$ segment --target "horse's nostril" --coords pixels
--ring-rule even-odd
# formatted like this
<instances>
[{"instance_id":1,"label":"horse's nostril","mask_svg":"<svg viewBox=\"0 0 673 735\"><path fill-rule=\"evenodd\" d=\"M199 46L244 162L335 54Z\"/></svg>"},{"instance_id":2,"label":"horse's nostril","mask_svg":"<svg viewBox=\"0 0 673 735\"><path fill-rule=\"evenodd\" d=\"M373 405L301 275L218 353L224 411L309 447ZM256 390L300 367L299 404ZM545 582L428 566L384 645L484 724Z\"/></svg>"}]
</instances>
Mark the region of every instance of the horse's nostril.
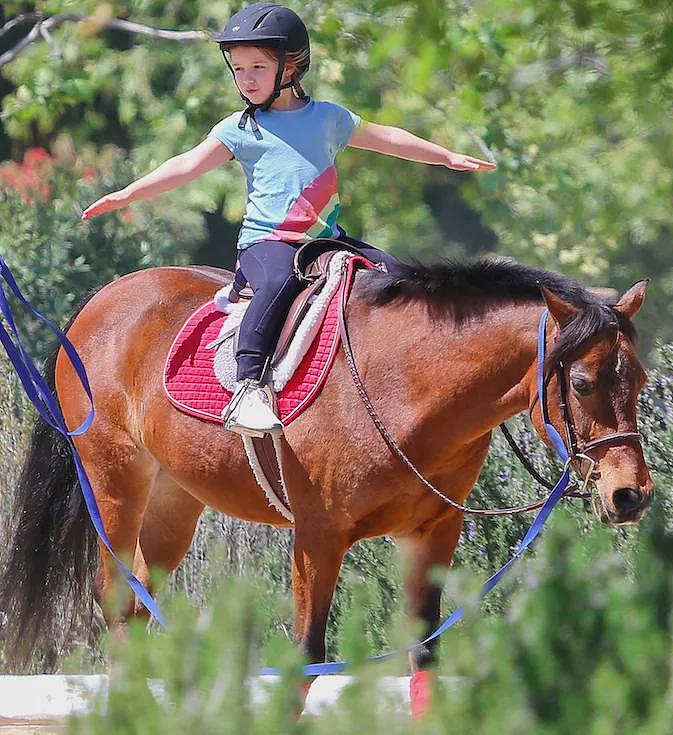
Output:
<instances>
[{"instance_id":1,"label":"horse's nostril","mask_svg":"<svg viewBox=\"0 0 673 735\"><path fill-rule=\"evenodd\" d=\"M642 497L642 496L639 490L627 487L618 489L613 493L613 500L616 510L624 512L629 511L639 507Z\"/></svg>"}]
</instances>

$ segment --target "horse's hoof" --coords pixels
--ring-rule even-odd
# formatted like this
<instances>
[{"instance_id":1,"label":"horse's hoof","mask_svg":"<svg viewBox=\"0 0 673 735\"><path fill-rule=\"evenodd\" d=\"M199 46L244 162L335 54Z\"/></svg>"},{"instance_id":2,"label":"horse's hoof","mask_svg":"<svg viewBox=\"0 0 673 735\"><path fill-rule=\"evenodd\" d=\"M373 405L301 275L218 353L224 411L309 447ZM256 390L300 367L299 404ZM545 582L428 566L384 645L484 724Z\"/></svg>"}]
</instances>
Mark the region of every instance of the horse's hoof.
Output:
<instances>
[{"instance_id":1,"label":"horse's hoof","mask_svg":"<svg viewBox=\"0 0 673 735\"><path fill-rule=\"evenodd\" d=\"M410 704L411 714L413 719L421 719L427 712L430 705L432 680L430 671L418 671L411 676L410 683Z\"/></svg>"}]
</instances>

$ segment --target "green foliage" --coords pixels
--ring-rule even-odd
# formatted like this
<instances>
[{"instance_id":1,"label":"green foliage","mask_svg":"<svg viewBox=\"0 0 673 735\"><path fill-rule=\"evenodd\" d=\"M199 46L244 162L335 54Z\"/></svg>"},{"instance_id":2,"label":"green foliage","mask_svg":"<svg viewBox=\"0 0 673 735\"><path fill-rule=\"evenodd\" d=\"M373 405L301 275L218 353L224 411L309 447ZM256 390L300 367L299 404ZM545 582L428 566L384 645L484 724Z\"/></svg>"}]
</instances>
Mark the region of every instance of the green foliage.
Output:
<instances>
[{"instance_id":1,"label":"green foliage","mask_svg":"<svg viewBox=\"0 0 673 735\"><path fill-rule=\"evenodd\" d=\"M358 679L343 691L336 706L325 717L296 719L299 703L301 657L289 642L277 636L262 653L259 642L264 623L258 594L248 581L231 581L212 597L208 609L195 610L183 600L173 601L168 630L148 639L142 625L131 626L128 642L113 645L108 705L89 717L70 720L71 733L109 733L256 732L349 733L364 727L370 732L446 732L446 725L489 735L530 732L558 735L582 731L595 735L614 732L669 733L673 719L671 698L671 628L673 621L673 535L659 506L647 518L632 570L613 549L609 529L599 529L578 545L575 522L562 511L552 532L547 534L535 559L522 561L524 582L508 601L506 615L493 619L472 614L466 623L451 633L451 655L441 664L440 673L451 676L451 686L437 686L430 711L424 720L414 723L385 701L378 688L382 677L399 670L400 660L391 667L364 663L369 650L363 630L370 614L367 599L360 591L346 627L344 653ZM262 701L252 695L251 680L260 662L278 665L281 676Z\"/></svg>"},{"instance_id":2,"label":"green foliage","mask_svg":"<svg viewBox=\"0 0 673 735\"><path fill-rule=\"evenodd\" d=\"M597 530L578 544L574 524L561 516L533 563L527 564L523 587L513 596L507 616L466 626L457 638L451 672L468 677L470 682L456 697L447 698L447 714L467 728L472 726L485 735L525 730L546 733L669 732L673 715L669 693L670 686L673 536L658 505L645 523L632 572L613 550L609 532Z\"/></svg>"},{"instance_id":3,"label":"green foliage","mask_svg":"<svg viewBox=\"0 0 673 735\"><path fill-rule=\"evenodd\" d=\"M494 251L562 271L591 284L622 289L642 276L656 276L645 311L644 342L649 350L657 334L672 338L673 267L669 210L673 183L673 149L668 102L673 91L673 12L669 0L623 0L618 4L582 1L501 0L489 3L329 0L318 5L291 5L301 12L312 32L313 62L305 86L312 95L344 103L372 121L402 126L451 148L497 159L498 171L488 174L454 173L361 151L350 150L339 157L344 224L356 235L401 254L427 258ZM170 30L211 30L222 26L238 3L171 2L98 3L84 0L75 9L93 19L82 24L64 23L53 32L57 53L45 42L32 44L1 71L14 88L2 101L4 126L18 153L25 146L45 144L64 131L80 145L115 143L125 147L141 173L199 142L216 121L242 104L216 45L206 41L178 42L100 29L100 20L116 16ZM182 194L183 211L216 211L236 225L243 213L244 187L240 172L233 165L191 184ZM48 14L74 10L70 2L53 0L35 5ZM5 12L19 12L11 2Z\"/></svg>"},{"instance_id":4,"label":"green foliage","mask_svg":"<svg viewBox=\"0 0 673 735\"><path fill-rule=\"evenodd\" d=\"M211 603L207 609L196 610L183 598L175 598L169 611L170 624L166 630L149 638L142 625L131 625L126 643L111 642L112 665L107 703L99 702L99 712L85 718L73 718L68 725L71 733L109 733L114 732L181 733L195 730L200 733L311 732L320 722L295 721L301 706L301 667L304 662L295 645L277 635L265 646L261 646L261 634L266 624L259 590L247 580L230 580L217 591L211 590ZM378 726L384 723L397 729L395 711L373 710L376 681L370 669L362 668L362 684L343 693L349 715L335 732L351 732L356 723ZM360 662L367 654L367 645L362 635L367 610L359 603L349 623L347 653L350 661ZM262 662L277 667L281 676L278 684L258 683L266 692L263 705L259 701L261 692L252 692L250 679Z\"/></svg>"},{"instance_id":5,"label":"green foliage","mask_svg":"<svg viewBox=\"0 0 673 735\"><path fill-rule=\"evenodd\" d=\"M87 294L126 273L146 267L190 262L189 253L202 235L196 213L175 213L175 208L147 204L109 217L84 222L80 220L81 211L104 192L118 186L132 175L132 169L115 148L106 148L97 156L91 150L73 161L67 140L61 139L56 156L40 148L28 150L21 164L9 162L0 166L0 251L29 301L42 313L58 323L63 323ZM54 336L17 304L16 312L17 320L36 356L43 358Z\"/></svg>"},{"instance_id":6,"label":"green foliage","mask_svg":"<svg viewBox=\"0 0 673 735\"><path fill-rule=\"evenodd\" d=\"M0 355L0 374L4 377L0 382L0 403L2 410L0 417L0 466L2 470L0 477L0 549L6 549L9 545L10 523L12 515L12 507L14 495L13 490L17 481L20 467L20 459L25 451L34 414L28 410L28 402L18 377L4 351ZM2 562L3 553L0 553L0 565Z\"/></svg>"},{"instance_id":7,"label":"green foliage","mask_svg":"<svg viewBox=\"0 0 673 735\"><path fill-rule=\"evenodd\" d=\"M492 250L569 273L590 283L623 289L638 277L657 274L645 312L651 323L643 329L648 349L658 332L669 338L673 284L668 207L672 189L671 129L666 108L673 84L670 45L673 23L668 1L624 0L617 10L607 3L568 2L416 3L393 1L371 3L333 1L299 8L312 30L313 63L306 87L315 95L347 104L370 120L402 126L454 149L496 156L499 171L485 175L454 174L361 151L349 151L340 158L344 223L356 234L404 255L430 257ZM214 123L241 104L215 43L159 40L100 29L94 19L84 24L63 24L54 33L57 56L46 43L32 45L2 71L15 88L2 102L5 129L18 146L43 143L63 130L79 143L118 143L129 149L140 173L198 142ZM178 30L218 28L236 4L204 4L191 0L177 3L78 4L77 11L99 19L120 15L151 26ZM243 213L244 191L241 173L231 166L187 187L181 200L186 211L218 211L235 224ZM69 3L55 1L38 6L48 13L71 10ZM481 215L485 228L466 206Z\"/></svg>"}]
</instances>

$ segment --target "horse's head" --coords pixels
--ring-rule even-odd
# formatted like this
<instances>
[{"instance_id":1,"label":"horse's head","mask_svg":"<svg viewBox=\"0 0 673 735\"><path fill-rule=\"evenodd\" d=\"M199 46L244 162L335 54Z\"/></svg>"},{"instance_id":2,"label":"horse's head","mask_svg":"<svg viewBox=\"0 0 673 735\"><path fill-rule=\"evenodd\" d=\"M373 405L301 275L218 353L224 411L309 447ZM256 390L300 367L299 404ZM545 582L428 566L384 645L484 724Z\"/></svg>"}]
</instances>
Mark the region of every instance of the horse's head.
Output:
<instances>
[{"instance_id":1,"label":"horse's head","mask_svg":"<svg viewBox=\"0 0 673 735\"><path fill-rule=\"evenodd\" d=\"M607 305L597 300L582 307L573 306L542 286L543 295L556 330L548 329L548 341L554 341L545 365L546 396L549 420L563 438L578 474L595 482L594 509L602 522L613 524L634 522L640 519L650 504L654 486L644 459L637 427L636 399L645 382L646 374L634 350L634 331L631 320L640 308L645 297L647 281L640 281L630 288L615 305ZM547 440L543 417L543 408L537 398L537 389L531 389L531 416L537 431Z\"/></svg>"}]
</instances>

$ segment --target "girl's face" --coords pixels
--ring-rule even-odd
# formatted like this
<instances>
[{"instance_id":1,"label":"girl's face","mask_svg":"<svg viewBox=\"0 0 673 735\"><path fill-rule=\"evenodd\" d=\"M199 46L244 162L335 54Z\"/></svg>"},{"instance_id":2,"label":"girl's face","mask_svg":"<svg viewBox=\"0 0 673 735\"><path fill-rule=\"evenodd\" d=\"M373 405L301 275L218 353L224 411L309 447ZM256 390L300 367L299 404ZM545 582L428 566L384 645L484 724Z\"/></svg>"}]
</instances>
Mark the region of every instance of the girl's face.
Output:
<instances>
[{"instance_id":1,"label":"girl's face","mask_svg":"<svg viewBox=\"0 0 673 735\"><path fill-rule=\"evenodd\" d=\"M256 47L243 45L234 47L230 50L231 64L234 70L235 82L242 93L255 104L261 104L273 93L275 80L278 68L278 61L269 57L264 51ZM294 70L286 66L282 80L283 84L290 79Z\"/></svg>"}]
</instances>

